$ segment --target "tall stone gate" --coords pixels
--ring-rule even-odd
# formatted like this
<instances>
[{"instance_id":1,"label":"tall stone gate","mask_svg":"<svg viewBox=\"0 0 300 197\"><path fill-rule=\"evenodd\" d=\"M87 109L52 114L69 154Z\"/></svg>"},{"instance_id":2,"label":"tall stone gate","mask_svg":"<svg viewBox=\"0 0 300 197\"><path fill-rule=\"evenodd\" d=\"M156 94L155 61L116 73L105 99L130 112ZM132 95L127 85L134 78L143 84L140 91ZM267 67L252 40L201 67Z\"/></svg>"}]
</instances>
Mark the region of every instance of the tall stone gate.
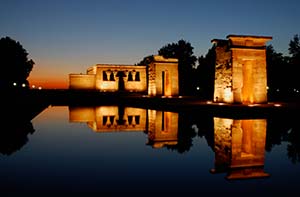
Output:
<instances>
[{"instance_id":1,"label":"tall stone gate","mask_svg":"<svg viewBox=\"0 0 300 197\"><path fill-rule=\"evenodd\" d=\"M165 58L161 56L155 55L157 56L153 56L153 60L148 66L148 95L153 96L159 95L166 96L175 96L179 94L179 89L178 68L178 59L172 58Z\"/></svg>"},{"instance_id":2,"label":"tall stone gate","mask_svg":"<svg viewBox=\"0 0 300 197\"><path fill-rule=\"evenodd\" d=\"M245 104L252 103L263 103L267 102L267 83L266 60L266 42L272 39L272 37L262 36L234 35L228 35L226 40L215 39L211 41L215 46L216 53L215 76L214 102L237 103L241 103Z\"/></svg>"}]
</instances>

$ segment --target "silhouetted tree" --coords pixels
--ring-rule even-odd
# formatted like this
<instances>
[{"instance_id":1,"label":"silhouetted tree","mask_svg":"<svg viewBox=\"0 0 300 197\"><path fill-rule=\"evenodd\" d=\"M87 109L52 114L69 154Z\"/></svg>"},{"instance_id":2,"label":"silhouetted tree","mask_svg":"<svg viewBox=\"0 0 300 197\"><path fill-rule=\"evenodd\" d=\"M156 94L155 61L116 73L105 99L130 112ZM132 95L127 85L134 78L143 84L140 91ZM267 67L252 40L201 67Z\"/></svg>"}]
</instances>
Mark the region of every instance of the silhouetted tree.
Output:
<instances>
[{"instance_id":1,"label":"silhouetted tree","mask_svg":"<svg viewBox=\"0 0 300 197\"><path fill-rule=\"evenodd\" d=\"M268 45L266 48L266 53L267 73L267 84L269 88L268 92L268 96L269 100L278 99L279 99L278 95L284 90L288 88L289 87L291 82L287 79L289 77L284 78L288 80L282 80L283 76L288 76L290 72L288 68L289 68L288 57L284 57L281 53L277 53L274 49L272 45Z\"/></svg>"},{"instance_id":2,"label":"silhouetted tree","mask_svg":"<svg viewBox=\"0 0 300 197\"><path fill-rule=\"evenodd\" d=\"M193 48L190 43L184 40L180 40L176 43L167 44L160 49L159 48L158 54L163 56L166 58L177 58L178 60L179 82L179 93L182 95L191 95L195 91L194 86L195 88L194 81L194 77L195 65L197 58L193 54Z\"/></svg>"},{"instance_id":3,"label":"silhouetted tree","mask_svg":"<svg viewBox=\"0 0 300 197\"><path fill-rule=\"evenodd\" d=\"M17 121L16 125L16 121L10 120L6 121L6 123L10 126L5 129L0 130L0 153L4 155L10 155L15 152L21 149L28 141L28 134L33 134L35 130L34 129L32 123L29 121L23 120Z\"/></svg>"},{"instance_id":4,"label":"silhouetted tree","mask_svg":"<svg viewBox=\"0 0 300 197\"><path fill-rule=\"evenodd\" d=\"M293 127L290 132L288 138L289 143L287 147L287 153L289 160L290 158L293 163L300 163L300 132L298 124L294 124L298 126L295 126Z\"/></svg>"},{"instance_id":5,"label":"silhouetted tree","mask_svg":"<svg viewBox=\"0 0 300 197\"><path fill-rule=\"evenodd\" d=\"M9 37L5 37L0 39L0 64L2 71L2 76L0 79L0 88L7 89L9 89L15 86L17 86L21 87L22 84L26 84L27 88L28 87L28 83L27 79L33 67L34 63L33 59L28 59L28 54L25 49L24 49L20 43L14 40Z\"/></svg>"},{"instance_id":6,"label":"silhouetted tree","mask_svg":"<svg viewBox=\"0 0 300 197\"><path fill-rule=\"evenodd\" d=\"M212 48L208 50L208 53L204 56L206 57L200 56L198 59L198 65L196 73L197 73L197 77L194 78L198 81L196 83L199 88L199 92L201 96L205 99L211 100L213 97L214 88L215 70L215 65L216 57L215 50L215 46L212 47Z\"/></svg>"},{"instance_id":7,"label":"silhouetted tree","mask_svg":"<svg viewBox=\"0 0 300 197\"><path fill-rule=\"evenodd\" d=\"M299 100L299 95L297 91L300 91L300 84L298 79L299 77L299 72L298 72L300 64L300 49L299 36L300 35L296 34L289 44L289 52L291 56L290 59L290 73L289 78L291 81L290 87L292 90L294 94L292 96L297 99L298 98Z\"/></svg>"},{"instance_id":8,"label":"silhouetted tree","mask_svg":"<svg viewBox=\"0 0 300 197\"><path fill-rule=\"evenodd\" d=\"M149 55L149 56L143 58L143 60L136 64L139 65L144 65L145 66L150 64L153 60L153 55Z\"/></svg>"},{"instance_id":9,"label":"silhouetted tree","mask_svg":"<svg viewBox=\"0 0 300 197\"><path fill-rule=\"evenodd\" d=\"M290 40L289 47L289 52L292 56L292 62L299 65L300 61L299 62L300 56L300 49L299 36L297 33L291 41Z\"/></svg>"}]
</instances>

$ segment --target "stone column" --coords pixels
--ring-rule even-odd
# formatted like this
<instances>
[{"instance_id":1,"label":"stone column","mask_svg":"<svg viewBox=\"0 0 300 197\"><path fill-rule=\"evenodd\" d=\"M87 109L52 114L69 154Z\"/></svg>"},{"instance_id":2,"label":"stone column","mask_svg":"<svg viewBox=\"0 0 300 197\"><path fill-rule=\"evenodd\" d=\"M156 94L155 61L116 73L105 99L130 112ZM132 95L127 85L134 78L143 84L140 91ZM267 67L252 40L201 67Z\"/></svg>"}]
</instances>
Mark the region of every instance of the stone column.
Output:
<instances>
[{"instance_id":1,"label":"stone column","mask_svg":"<svg viewBox=\"0 0 300 197\"><path fill-rule=\"evenodd\" d=\"M136 78L136 71L134 70L130 73L132 73L132 78L134 82Z\"/></svg>"}]
</instances>

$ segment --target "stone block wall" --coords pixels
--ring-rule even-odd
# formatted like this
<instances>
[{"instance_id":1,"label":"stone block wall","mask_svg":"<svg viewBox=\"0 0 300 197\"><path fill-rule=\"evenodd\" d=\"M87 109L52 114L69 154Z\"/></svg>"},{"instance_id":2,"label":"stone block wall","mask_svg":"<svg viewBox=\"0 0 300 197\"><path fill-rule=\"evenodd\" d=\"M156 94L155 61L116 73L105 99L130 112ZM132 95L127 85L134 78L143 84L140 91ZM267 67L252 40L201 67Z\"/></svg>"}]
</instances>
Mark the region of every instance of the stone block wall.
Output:
<instances>
[{"instance_id":1,"label":"stone block wall","mask_svg":"<svg viewBox=\"0 0 300 197\"><path fill-rule=\"evenodd\" d=\"M178 67L178 61L177 59L169 58L164 58L161 56L154 56L153 61L148 67L148 94L151 96L161 95L164 96L174 96L179 94L179 88Z\"/></svg>"},{"instance_id":2,"label":"stone block wall","mask_svg":"<svg viewBox=\"0 0 300 197\"><path fill-rule=\"evenodd\" d=\"M227 35L228 40L221 40L215 39L211 41L215 44L216 55L215 74L215 79L214 102L239 103L247 104L250 103L263 103L267 102L267 83L266 60L266 48L265 43L271 39L271 37L261 36Z\"/></svg>"},{"instance_id":3,"label":"stone block wall","mask_svg":"<svg viewBox=\"0 0 300 197\"><path fill-rule=\"evenodd\" d=\"M95 75L83 74L69 74L69 89L80 89L91 90L95 89Z\"/></svg>"},{"instance_id":4,"label":"stone block wall","mask_svg":"<svg viewBox=\"0 0 300 197\"><path fill-rule=\"evenodd\" d=\"M215 80L214 101L217 102L224 102L231 103L233 102L232 83L232 71L231 56L231 52L229 49L229 45L227 40L215 40L213 41L216 45L217 43L216 52L215 74Z\"/></svg>"},{"instance_id":5,"label":"stone block wall","mask_svg":"<svg viewBox=\"0 0 300 197\"><path fill-rule=\"evenodd\" d=\"M122 91L133 92L147 92L147 83L146 66L121 65L99 64L95 66L97 67L96 75L96 89L100 90L101 91L108 91L113 92L120 91L121 87L119 87L120 83L120 80L123 80L124 86L124 90Z\"/></svg>"}]
</instances>

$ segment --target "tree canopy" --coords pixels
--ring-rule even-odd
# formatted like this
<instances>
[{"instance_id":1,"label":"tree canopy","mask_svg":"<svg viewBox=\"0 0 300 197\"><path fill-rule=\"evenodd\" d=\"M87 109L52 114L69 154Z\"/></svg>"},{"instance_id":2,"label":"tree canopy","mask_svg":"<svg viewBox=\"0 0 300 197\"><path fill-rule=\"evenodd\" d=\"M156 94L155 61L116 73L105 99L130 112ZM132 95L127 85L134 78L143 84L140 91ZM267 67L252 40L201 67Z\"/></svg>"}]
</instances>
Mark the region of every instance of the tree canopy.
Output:
<instances>
[{"instance_id":1,"label":"tree canopy","mask_svg":"<svg viewBox=\"0 0 300 197\"><path fill-rule=\"evenodd\" d=\"M300 65L300 50L299 35L297 34L292 38L294 39L290 40L289 47L289 53L291 56L291 63L296 65Z\"/></svg>"},{"instance_id":2,"label":"tree canopy","mask_svg":"<svg viewBox=\"0 0 300 197\"><path fill-rule=\"evenodd\" d=\"M153 55L151 55L144 57L143 60L136 64L139 65L146 65L150 64L153 60Z\"/></svg>"},{"instance_id":3,"label":"tree canopy","mask_svg":"<svg viewBox=\"0 0 300 197\"><path fill-rule=\"evenodd\" d=\"M29 83L27 80L28 77L33 68L34 62L32 59L28 59L28 53L18 41L16 41L9 37L4 37L0 39L0 65L2 69L3 73L2 77L0 79L0 88L5 89L9 89L15 87L21 87L24 83L27 87Z\"/></svg>"},{"instance_id":4,"label":"tree canopy","mask_svg":"<svg viewBox=\"0 0 300 197\"><path fill-rule=\"evenodd\" d=\"M268 90L269 96L269 100L278 100L295 99L299 98L298 91L299 93L300 87L298 81L298 66L300 66L300 48L299 37L297 34L290 40L289 47L289 52L290 56L285 56L281 53L276 52L272 45L267 46L266 50L267 70L267 76L269 91Z\"/></svg>"},{"instance_id":5,"label":"tree canopy","mask_svg":"<svg viewBox=\"0 0 300 197\"><path fill-rule=\"evenodd\" d=\"M163 56L166 58L177 58L178 60L179 82L180 80L179 93L182 95L191 95L194 90L194 86L192 86L194 77L192 76L194 72L196 64L197 58L193 53L193 49L194 49L190 43L184 40L180 40L176 43L167 44L160 49L159 48L158 54Z\"/></svg>"},{"instance_id":6,"label":"tree canopy","mask_svg":"<svg viewBox=\"0 0 300 197\"><path fill-rule=\"evenodd\" d=\"M215 63L216 59L215 46L212 46L208 51L204 58L204 56L200 56L198 59L198 66L195 73L196 73L196 78L195 76L197 87L198 93L202 98L210 100L213 98L214 87L215 73Z\"/></svg>"},{"instance_id":7,"label":"tree canopy","mask_svg":"<svg viewBox=\"0 0 300 197\"><path fill-rule=\"evenodd\" d=\"M293 56L291 57L296 57L300 55L300 49L299 36L297 33L290 42L289 45L289 53Z\"/></svg>"}]
</instances>

